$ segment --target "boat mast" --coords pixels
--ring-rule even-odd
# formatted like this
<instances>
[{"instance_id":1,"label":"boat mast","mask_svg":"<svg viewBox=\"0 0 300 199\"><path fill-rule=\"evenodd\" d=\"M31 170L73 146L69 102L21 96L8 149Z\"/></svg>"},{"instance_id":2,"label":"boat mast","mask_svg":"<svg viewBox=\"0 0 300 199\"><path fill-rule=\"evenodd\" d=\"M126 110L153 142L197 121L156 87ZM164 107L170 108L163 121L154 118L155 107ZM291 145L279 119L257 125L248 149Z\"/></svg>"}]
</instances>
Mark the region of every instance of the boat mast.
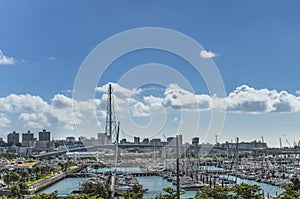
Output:
<instances>
[{"instance_id":1,"label":"boat mast","mask_svg":"<svg viewBox=\"0 0 300 199\"><path fill-rule=\"evenodd\" d=\"M180 199L180 187L179 172L179 144L178 140L179 138L177 134L176 136L176 168L177 176L176 174L177 178L176 180L177 182L177 186L176 184L177 192L177 199Z\"/></svg>"},{"instance_id":2,"label":"boat mast","mask_svg":"<svg viewBox=\"0 0 300 199\"><path fill-rule=\"evenodd\" d=\"M237 137L236 140L236 151L235 166L235 184L237 184L237 177L238 163L239 149L238 144L239 146L239 137Z\"/></svg>"}]
</instances>

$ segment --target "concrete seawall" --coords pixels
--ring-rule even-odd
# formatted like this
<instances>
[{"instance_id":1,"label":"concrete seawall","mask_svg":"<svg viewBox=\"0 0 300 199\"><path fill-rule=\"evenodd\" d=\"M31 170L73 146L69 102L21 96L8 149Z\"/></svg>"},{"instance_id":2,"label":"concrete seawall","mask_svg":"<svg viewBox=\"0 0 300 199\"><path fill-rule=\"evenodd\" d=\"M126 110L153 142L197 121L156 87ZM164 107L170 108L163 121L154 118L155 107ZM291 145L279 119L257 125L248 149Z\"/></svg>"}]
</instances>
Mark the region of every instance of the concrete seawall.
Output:
<instances>
[{"instance_id":1,"label":"concrete seawall","mask_svg":"<svg viewBox=\"0 0 300 199\"><path fill-rule=\"evenodd\" d=\"M77 167L65 172L58 174L55 175L47 179L41 181L30 186L29 189L29 193L32 194L33 194L55 183L63 179L69 175L70 175L81 170L81 168Z\"/></svg>"}]
</instances>

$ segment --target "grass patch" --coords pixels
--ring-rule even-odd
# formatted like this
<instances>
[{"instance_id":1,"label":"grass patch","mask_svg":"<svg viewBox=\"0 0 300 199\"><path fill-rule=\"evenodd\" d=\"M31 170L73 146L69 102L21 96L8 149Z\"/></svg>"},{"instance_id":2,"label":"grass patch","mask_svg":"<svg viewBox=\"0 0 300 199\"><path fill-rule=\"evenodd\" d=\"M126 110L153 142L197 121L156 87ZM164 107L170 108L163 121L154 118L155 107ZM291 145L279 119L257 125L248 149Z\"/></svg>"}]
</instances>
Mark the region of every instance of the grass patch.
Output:
<instances>
[{"instance_id":1,"label":"grass patch","mask_svg":"<svg viewBox=\"0 0 300 199\"><path fill-rule=\"evenodd\" d=\"M32 186L32 185L40 182L46 179L48 179L52 177L53 176L55 175L52 174L48 174L50 175L44 176L41 178L37 180L31 180L26 182L26 183L28 186Z\"/></svg>"}]
</instances>

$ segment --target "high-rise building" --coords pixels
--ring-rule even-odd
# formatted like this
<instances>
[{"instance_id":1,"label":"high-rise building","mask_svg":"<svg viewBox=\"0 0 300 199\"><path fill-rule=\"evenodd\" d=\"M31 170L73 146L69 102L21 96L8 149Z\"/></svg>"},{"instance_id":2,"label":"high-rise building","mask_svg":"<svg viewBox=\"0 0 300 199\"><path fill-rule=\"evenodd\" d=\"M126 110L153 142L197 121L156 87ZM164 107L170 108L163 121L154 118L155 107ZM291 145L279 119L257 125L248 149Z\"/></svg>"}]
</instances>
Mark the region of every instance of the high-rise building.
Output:
<instances>
[{"instance_id":1,"label":"high-rise building","mask_svg":"<svg viewBox=\"0 0 300 199\"><path fill-rule=\"evenodd\" d=\"M71 136L67 136L69 137L66 137L66 142L76 142L76 141L75 137Z\"/></svg>"},{"instance_id":2,"label":"high-rise building","mask_svg":"<svg viewBox=\"0 0 300 199\"><path fill-rule=\"evenodd\" d=\"M183 136L182 135L178 135L178 143L180 147L183 143Z\"/></svg>"},{"instance_id":3,"label":"high-rise building","mask_svg":"<svg viewBox=\"0 0 300 199\"><path fill-rule=\"evenodd\" d=\"M142 144L149 144L149 139L148 138L144 138L142 142Z\"/></svg>"},{"instance_id":4,"label":"high-rise building","mask_svg":"<svg viewBox=\"0 0 300 199\"><path fill-rule=\"evenodd\" d=\"M85 139L83 142L84 145L87 146L94 146L98 145L98 140L94 138L96 137L91 137L90 139Z\"/></svg>"},{"instance_id":5,"label":"high-rise building","mask_svg":"<svg viewBox=\"0 0 300 199\"><path fill-rule=\"evenodd\" d=\"M78 138L80 142L84 143L84 142L87 138L88 137L81 136Z\"/></svg>"},{"instance_id":6,"label":"high-rise building","mask_svg":"<svg viewBox=\"0 0 300 199\"><path fill-rule=\"evenodd\" d=\"M22 146L27 147L33 147L34 143L34 134L29 131L26 133L22 133Z\"/></svg>"},{"instance_id":7,"label":"high-rise building","mask_svg":"<svg viewBox=\"0 0 300 199\"><path fill-rule=\"evenodd\" d=\"M107 144L108 140L106 139L108 139L106 133L98 133L98 144L102 145Z\"/></svg>"},{"instance_id":8,"label":"high-rise building","mask_svg":"<svg viewBox=\"0 0 300 199\"><path fill-rule=\"evenodd\" d=\"M45 131L47 130L43 129L44 130L38 133L39 139L37 142L37 148L42 149L49 149L50 147L50 131Z\"/></svg>"},{"instance_id":9,"label":"high-rise building","mask_svg":"<svg viewBox=\"0 0 300 199\"><path fill-rule=\"evenodd\" d=\"M176 142L175 137L167 137L167 141L168 145L176 145Z\"/></svg>"},{"instance_id":10,"label":"high-rise building","mask_svg":"<svg viewBox=\"0 0 300 199\"><path fill-rule=\"evenodd\" d=\"M163 143L161 143L161 139L159 138L154 138L150 140L150 144L155 146L159 146Z\"/></svg>"},{"instance_id":11,"label":"high-rise building","mask_svg":"<svg viewBox=\"0 0 300 199\"><path fill-rule=\"evenodd\" d=\"M192 138L192 145L197 146L199 145L199 137L196 137Z\"/></svg>"},{"instance_id":12,"label":"high-rise building","mask_svg":"<svg viewBox=\"0 0 300 199\"><path fill-rule=\"evenodd\" d=\"M140 144L140 137L134 137L134 144Z\"/></svg>"},{"instance_id":13,"label":"high-rise building","mask_svg":"<svg viewBox=\"0 0 300 199\"><path fill-rule=\"evenodd\" d=\"M7 136L7 142L8 146L17 145L15 144L19 143L19 133L16 133L14 130L13 133L9 133Z\"/></svg>"},{"instance_id":14,"label":"high-rise building","mask_svg":"<svg viewBox=\"0 0 300 199\"><path fill-rule=\"evenodd\" d=\"M125 139L127 138L124 138L120 140L120 144L128 144L127 140Z\"/></svg>"},{"instance_id":15,"label":"high-rise building","mask_svg":"<svg viewBox=\"0 0 300 199\"><path fill-rule=\"evenodd\" d=\"M50 132L48 131L45 130L47 129L42 129L44 130L38 133L39 137L39 141L50 141Z\"/></svg>"}]
</instances>

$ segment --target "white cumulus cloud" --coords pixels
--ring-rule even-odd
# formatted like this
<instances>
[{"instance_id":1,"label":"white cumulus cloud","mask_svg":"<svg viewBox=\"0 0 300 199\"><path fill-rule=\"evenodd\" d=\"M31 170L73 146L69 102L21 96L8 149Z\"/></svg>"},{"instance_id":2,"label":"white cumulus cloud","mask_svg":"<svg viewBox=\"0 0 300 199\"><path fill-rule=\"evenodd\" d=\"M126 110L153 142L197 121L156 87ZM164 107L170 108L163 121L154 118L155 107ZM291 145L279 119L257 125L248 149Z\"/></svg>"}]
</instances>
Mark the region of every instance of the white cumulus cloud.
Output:
<instances>
[{"instance_id":1,"label":"white cumulus cloud","mask_svg":"<svg viewBox=\"0 0 300 199\"><path fill-rule=\"evenodd\" d=\"M215 54L214 52L205 50L201 50L200 52L200 56L205 59L212 58L216 56L216 52Z\"/></svg>"},{"instance_id":2,"label":"white cumulus cloud","mask_svg":"<svg viewBox=\"0 0 300 199\"><path fill-rule=\"evenodd\" d=\"M148 117L150 114L150 107L141 102L137 102L137 103L133 105L132 110L132 115L135 117Z\"/></svg>"},{"instance_id":3,"label":"white cumulus cloud","mask_svg":"<svg viewBox=\"0 0 300 199\"><path fill-rule=\"evenodd\" d=\"M281 91L279 92L275 90L269 90L265 88L263 89L255 89L245 85L238 87L232 92L229 95L226 99L226 105L228 111L237 112L256 113L279 112L300 112L300 97L295 96L285 91Z\"/></svg>"},{"instance_id":4,"label":"white cumulus cloud","mask_svg":"<svg viewBox=\"0 0 300 199\"><path fill-rule=\"evenodd\" d=\"M116 116L122 118L130 116L143 118L148 117L157 110L161 110L163 108L176 110L180 109L192 112L210 110L226 111L234 113L259 114L275 112L285 113L294 112L300 112L300 97L284 91L270 90L266 88L258 89L253 88L246 85L239 86L226 97L222 98L205 94L196 94L186 90L175 84L171 84L165 88L165 90L160 93L159 97L151 95L136 96L131 94L137 91L136 89L128 89L115 84L116 88L113 89L117 92L113 94ZM105 91L108 85L97 88L103 92L99 99L93 99L82 101L75 100L62 94L56 94L47 102L39 96L29 95L31 94L20 95L12 94L5 97L0 97L0 127L5 127L12 126L16 123L20 123L27 128L39 129L49 127L59 127L67 130L74 129L75 120L77 125L88 124L89 120L95 116L100 121L104 123L106 116L106 111L107 95Z\"/></svg>"},{"instance_id":5,"label":"white cumulus cloud","mask_svg":"<svg viewBox=\"0 0 300 199\"><path fill-rule=\"evenodd\" d=\"M24 122L24 127L28 128L32 128L36 129L39 128L43 128L51 126L45 114L43 113L21 113L18 118L20 120Z\"/></svg>"},{"instance_id":6,"label":"white cumulus cloud","mask_svg":"<svg viewBox=\"0 0 300 199\"><path fill-rule=\"evenodd\" d=\"M15 59L13 57L9 57L3 54L3 53L0 49L0 65L13 65L15 63Z\"/></svg>"},{"instance_id":7,"label":"white cumulus cloud","mask_svg":"<svg viewBox=\"0 0 300 199\"><path fill-rule=\"evenodd\" d=\"M8 127L11 121L10 120L5 114L0 114L0 127Z\"/></svg>"},{"instance_id":8,"label":"white cumulus cloud","mask_svg":"<svg viewBox=\"0 0 300 199\"><path fill-rule=\"evenodd\" d=\"M119 96L122 97L130 97L140 93L143 90L139 89L131 89L125 88L115 83L108 83L100 87L98 87L94 90L97 92L107 93L109 85L110 84L112 85L112 89L114 94Z\"/></svg>"},{"instance_id":9,"label":"white cumulus cloud","mask_svg":"<svg viewBox=\"0 0 300 199\"><path fill-rule=\"evenodd\" d=\"M170 84L166 89L164 95L163 105L167 107L171 107L175 109L196 110L206 110L210 108L211 100L210 96L206 95L197 95L185 90L181 88L176 84Z\"/></svg>"}]
</instances>

